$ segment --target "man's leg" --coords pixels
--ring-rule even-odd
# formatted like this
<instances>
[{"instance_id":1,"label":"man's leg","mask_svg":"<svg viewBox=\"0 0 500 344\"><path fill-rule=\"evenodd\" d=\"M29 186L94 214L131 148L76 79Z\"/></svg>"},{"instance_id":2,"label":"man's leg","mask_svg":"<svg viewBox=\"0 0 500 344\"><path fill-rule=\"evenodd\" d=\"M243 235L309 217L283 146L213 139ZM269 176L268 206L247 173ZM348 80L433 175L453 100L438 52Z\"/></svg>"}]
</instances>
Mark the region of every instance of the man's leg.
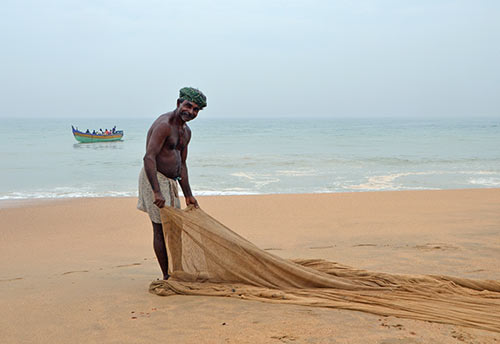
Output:
<instances>
[{"instance_id":1,"label":"man's leg","mask_svg":"<svg viewBox=\"0 0 500 344\"><path fill-rule=\"evenodd\" d=\"M155 253L163 274L163 279L166 280L169 278L168 269L168 257L166 249L165 240L163 232L162 224L153 222L152 221L154 233L153 244Z\"/></svg>"}]
</instances>

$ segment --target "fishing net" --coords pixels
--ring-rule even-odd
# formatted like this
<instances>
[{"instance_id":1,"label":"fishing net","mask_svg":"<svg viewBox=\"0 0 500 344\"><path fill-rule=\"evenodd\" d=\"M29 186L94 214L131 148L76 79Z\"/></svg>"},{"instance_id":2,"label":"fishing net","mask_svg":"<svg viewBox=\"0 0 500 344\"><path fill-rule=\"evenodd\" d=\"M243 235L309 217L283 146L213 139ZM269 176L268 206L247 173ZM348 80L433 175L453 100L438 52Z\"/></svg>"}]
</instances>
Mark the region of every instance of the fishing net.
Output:
<instances>
[{"instance_id":1,"label":"fishing net","mask_svg":"<svg viewBox=\"0 0 500 344\"><path fill-rule=\"evenodd\" d=\"M203 210L190 207L183 210L165 206L161 211L164 231L166 236L170 279L151 282L150 292L164 296L176 294L232 297L249 300L354 310L386 316L392 316L452 324L500 332L500 281L467 279L432 275L404 275L373 272L351 268L340 264L319 259L308 259L286 260L260 249L207 214Z\"/></svg>"}]
</instances>

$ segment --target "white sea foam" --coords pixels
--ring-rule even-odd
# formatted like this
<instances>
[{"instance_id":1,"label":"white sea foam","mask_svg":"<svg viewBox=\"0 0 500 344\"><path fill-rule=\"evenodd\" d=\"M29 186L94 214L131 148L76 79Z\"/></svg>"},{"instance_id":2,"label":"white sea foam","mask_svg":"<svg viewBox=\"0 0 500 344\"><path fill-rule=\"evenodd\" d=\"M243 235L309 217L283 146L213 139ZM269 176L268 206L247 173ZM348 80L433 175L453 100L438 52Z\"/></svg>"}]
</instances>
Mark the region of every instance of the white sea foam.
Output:
<instances>
[{"instance_id":1,"label":"white sea foam","mask_svg":"<svg viewBox=\"0 0 500 344\"><path fill-rule=\"evenodd\" d=\"M495 171L464 171L464 173L468 174L472 174L487 175L491 175L500 174L500 171L495 172Z\"/></svg>"},{"instance_id":2,"label":"white sea foam","mask_svg":"<svg viewBox=\"0 0 500 344\"><path fill-rule=\"evenodd\" d=\"M255 179L253 175L252 177L250 174L243 172L239 172L235 173L231 173L230 175L232 176L244 178L248 179L253 180Z\"/></svg>"},{"instance_id":3,"label":"white sea foam","mask_svg":"<svg viewBox=\"0 0 500 344\"><path fill-rule=\"evenodd\" d=\"M230 174L232 176L238 177L246 179L252 183L255 188L259 189L272 183L276 183L280 181L280 179L270 174L266 174L251 172L246 173L244 172L239 172Z\"/></svg>"},{"instance_id":4,"label":"white sea foam","mask_svg":"<svg viewBox=\"0 0 500 344\"><path fill-rule=\"evenodd\" d=\"M344 185L343 189L362 190L368 190L372 191L381 190L407 190L430 189L439 189L431 186L424 186L406 185L402 183L396 183L396 180L400 178L410 176L455 175L499 175L500 172L492 171L474 171L470 170L468 171L426 171L408 172L366 177L368 178L367 182L355 185ZM463 184L470 184L486 186L500 186L500 178L493 178L469 178L467 182L464 180Z\"/></svg>"},{"instance_id":5,"label":"white sea foam","mask_svg":"<svg viewBox=\"0 0 500 344\"><path fill-rule=\"evenodd\" d=\"M401 177L412 175L426 175L440 173L435 171L430 171L426 172L415 172L397 173L388 175L384 175L368 177L368 182L356 185L346 185L345 188L356 190L400 190L405 186L393 184L395 180Z\"/></svg>"},{"instance_id":6,"label":"white sea foam","mask_svg":"<svg viewBox=\"0 0 500 344\"><path fill-rule=\"evenodd\" d=\"M303 170L280 170L276 171L277 176L278 175L294 177L313 176L317 174L317 171L313 169L307 169Z\"/></svg>"},{"instance_id":7,"label":"white sea foam","mask_svg":"<svg viewBox=\"0 0 500 344\"><path fill-rule=\"evenodd\" d=\"M241 195L255 195L260 194L260 193L252 191L246 191L226 190L222 191L208 190L196 190L195 195L196 196L220 196Z\"/></svg>"},{"instance_id":8,"label":"white sea foam","mask_svg":"<svg viewBox=\"0 0 500 344\"><path fill-rule=\"evenodd\" d=\"M469 183L474 185L483 186L490 186L494 187L496 186L500 186L500 178L471 178L470 180L469 178Z\"/></svg>"},{"instance_id":9,"label":"white sea foam","mask_svg":"<svg viewBox=\"0 0 500 344\"><path fill-rule=\"evenodd\" d=\"M88 191L84 192L75 190L71 191L62 192L54 190L55 191L44 191L22 192L15 192L5 193L2 195L0 195L0 200L12 200L35 199L49 199L72 198L85 198L108 197L137 197L137 191L132 191L128 192L124 191L93 191Z\"/></svg>"}]
</instances>

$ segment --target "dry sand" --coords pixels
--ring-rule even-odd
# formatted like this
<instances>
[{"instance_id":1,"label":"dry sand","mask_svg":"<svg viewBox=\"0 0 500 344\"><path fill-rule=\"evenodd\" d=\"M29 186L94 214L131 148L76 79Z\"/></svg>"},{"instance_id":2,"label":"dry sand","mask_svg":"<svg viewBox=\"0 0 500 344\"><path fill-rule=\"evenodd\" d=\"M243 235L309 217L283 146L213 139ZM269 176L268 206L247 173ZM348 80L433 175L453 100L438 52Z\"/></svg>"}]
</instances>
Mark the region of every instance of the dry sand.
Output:
<instances>
[{"instance_id":1,"label":"dry sand","mask_svg":"<svg viewBox=\"0 0 500 344\"><path fill-rule=\"evenodd\" d=\"M147 215L136 210L134 198L80 199L58 201L0 203L0 343L152 343L158 341L179 343L500 343L500 334L455 326L386 317L350 311L270 304L225 298L180 296L160 297L148 293L149 282L161 276L152 249L152 229ZM207 197L197 198L204 210L260 247L286 258L323 258L359 268L394 273L444 274L462 277L500 280L500 189L379 192L330 194Z\"/></svg>"}]
</instances>

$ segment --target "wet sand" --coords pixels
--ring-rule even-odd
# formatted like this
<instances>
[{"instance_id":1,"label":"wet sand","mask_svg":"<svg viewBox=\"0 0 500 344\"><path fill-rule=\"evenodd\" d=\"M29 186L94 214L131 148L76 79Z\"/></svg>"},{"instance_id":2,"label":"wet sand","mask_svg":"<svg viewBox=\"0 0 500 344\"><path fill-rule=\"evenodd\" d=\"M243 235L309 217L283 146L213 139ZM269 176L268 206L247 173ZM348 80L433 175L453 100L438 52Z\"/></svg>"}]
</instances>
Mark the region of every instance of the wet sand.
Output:
<instances>
[{"instance_id":1,"label":"wet sand","mask_svg":"<svg viewBox=\"0 0 500 344\"><path fill-rule=\"evenodd\" d=\"M270 304L225 298L180 296L160 297L148 293L149 282L161 276L152 248L152 229L147 215L136 210L134 198L98 198L49 201L0 203L0 336L3 343L65 343L69 342L106 343L150 343L159 339L169 342L236 343L455 343L460 342L497 343L500 334L456 326L379 316L350 311ZM472 278L500 280L500 189L471 189L467 190L381 192L326 194L198 197L204 210L263 249L285 258L324 258L357 268L394 273L441 274Z\"/></svg>"}]
</instances>

